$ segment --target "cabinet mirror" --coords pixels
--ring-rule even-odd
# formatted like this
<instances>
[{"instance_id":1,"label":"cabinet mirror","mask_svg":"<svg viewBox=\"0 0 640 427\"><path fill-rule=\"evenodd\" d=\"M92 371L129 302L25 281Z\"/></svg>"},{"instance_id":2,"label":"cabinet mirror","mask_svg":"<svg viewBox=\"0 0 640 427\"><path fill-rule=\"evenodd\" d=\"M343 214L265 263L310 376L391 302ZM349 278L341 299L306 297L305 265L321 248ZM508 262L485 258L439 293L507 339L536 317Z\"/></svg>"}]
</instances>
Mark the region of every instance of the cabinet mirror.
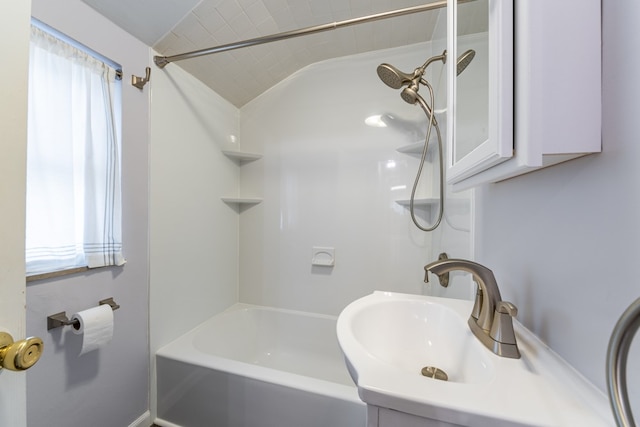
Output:
<instances>
[{"instance_id":1,"label":"cabinet mirror","mask_svg":"<svg viewBox=\"0 0 640 427\"><path fill-rule=\"evenodd\" d=\"M449 82L448 93L447 182L456 183L480 171L510 158L513 153L513 7L511 0L476 0L459 3L455 0L448 0L448 68Z\"/></svg>"}]
</instances>

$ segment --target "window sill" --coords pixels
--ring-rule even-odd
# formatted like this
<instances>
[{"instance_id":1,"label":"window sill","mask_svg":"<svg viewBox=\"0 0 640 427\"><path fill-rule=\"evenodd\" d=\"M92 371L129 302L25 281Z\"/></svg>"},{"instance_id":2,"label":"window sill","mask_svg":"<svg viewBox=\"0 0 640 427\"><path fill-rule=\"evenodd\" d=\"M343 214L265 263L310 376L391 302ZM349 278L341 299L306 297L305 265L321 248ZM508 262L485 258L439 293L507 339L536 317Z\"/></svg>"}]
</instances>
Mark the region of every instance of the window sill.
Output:
<instances>
[{"instance_id":1,"label":"window sill","mask_svg":"<svg viewBox=\"0 0 640 427\"><path fill-rule=\"evenodd\" d=\"M81 273L91 271L96 271L115 266L107 266L101 267L91 268L84 266L86 267L79 267L63 270L44 273L34 274L26 276L26 283L49 279Z\"/></svg>"}]
</instances>

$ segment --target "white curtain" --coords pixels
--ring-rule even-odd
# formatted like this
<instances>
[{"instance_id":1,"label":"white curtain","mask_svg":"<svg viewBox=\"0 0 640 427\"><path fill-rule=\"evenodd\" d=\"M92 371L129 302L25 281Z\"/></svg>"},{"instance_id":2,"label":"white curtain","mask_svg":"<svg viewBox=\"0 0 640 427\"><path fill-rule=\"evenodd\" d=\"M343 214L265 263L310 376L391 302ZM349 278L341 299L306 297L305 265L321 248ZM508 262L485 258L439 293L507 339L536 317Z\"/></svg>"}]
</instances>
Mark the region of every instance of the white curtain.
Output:
<instances>
[{"instance_id":1,"label":"white curtain","mask_svg":"<svg viewBox=\"0 0 640 427\"><path fill-rule=\"evenodd\" d=\"M32 25L30 56L28 134L26 257L28 275L83 266L94 267L125 264L122 252L121 219L120 146L114 111L115 70L100 60Z\"/></svg>"}]
</instances>

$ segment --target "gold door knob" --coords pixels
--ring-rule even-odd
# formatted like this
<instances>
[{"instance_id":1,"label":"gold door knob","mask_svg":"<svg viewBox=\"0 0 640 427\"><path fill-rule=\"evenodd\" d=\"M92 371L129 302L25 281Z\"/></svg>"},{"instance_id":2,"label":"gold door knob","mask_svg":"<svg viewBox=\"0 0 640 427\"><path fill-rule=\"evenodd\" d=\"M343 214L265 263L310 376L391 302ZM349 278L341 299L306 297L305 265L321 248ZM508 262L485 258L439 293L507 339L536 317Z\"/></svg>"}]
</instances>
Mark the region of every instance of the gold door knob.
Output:
<instances>
[{"instance_id":1,"label":"gold door knob","mask_svg":"<svg viewBox=\"0 0 640 427\"><path fill-rule=\"evenodd\" d=\"M9 333L0 332L0 367L15 371L20 371L28 369L32 366L39 360L43 350L43 340L37 337L31 337L20 341L14 342L12 337Z\"/></svg>"}]
</instances>

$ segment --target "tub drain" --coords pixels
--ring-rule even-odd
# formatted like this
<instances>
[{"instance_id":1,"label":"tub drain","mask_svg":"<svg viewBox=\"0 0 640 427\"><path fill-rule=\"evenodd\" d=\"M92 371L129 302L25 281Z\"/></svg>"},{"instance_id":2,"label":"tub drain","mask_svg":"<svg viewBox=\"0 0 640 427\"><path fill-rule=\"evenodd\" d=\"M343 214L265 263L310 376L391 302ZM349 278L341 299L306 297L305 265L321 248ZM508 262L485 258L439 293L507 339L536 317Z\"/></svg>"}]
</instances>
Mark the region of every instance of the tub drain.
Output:
<instances>
[{"instance_id":1,"label":"tub drain","mask_svg":"<svg viewBox=\"0 0 640 427\"><path fill-rule=\"evenodd\" d=\"M421 373L423 376L428 377L434 379L445 381L448 381L448 375L442 370L436 367L431 366L427 366L427 367L422 368Z\"/></svg>"}]
</instances>

